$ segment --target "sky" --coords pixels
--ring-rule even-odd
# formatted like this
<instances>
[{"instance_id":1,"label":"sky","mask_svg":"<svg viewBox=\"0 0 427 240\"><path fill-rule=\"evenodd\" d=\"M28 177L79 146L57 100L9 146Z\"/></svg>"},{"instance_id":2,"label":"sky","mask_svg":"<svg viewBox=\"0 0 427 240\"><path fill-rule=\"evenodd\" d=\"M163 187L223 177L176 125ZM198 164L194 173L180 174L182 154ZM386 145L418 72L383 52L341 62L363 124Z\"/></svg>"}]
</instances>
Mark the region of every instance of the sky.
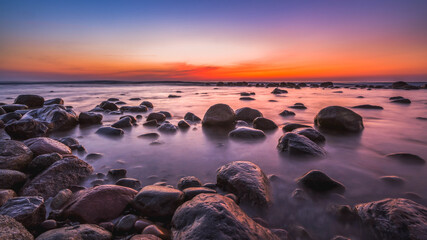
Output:
<instances>
[{"instance_id":1,"label":"sky","mask_svg":"<svg viewBox=\"0 0 427 240\"><path fill-rule=\"evenodd\" d=\"M102 1L56 0L0 0L0 82L31 81L133 80L138 81L172 80L187 81L273 81L335 78L344 79L362 78L371 79L382 79L427 80L427 0L421 0L294 0L257 0L174 1L158 0L147 1L141 0Z\"/></svg>"}]
</instances>

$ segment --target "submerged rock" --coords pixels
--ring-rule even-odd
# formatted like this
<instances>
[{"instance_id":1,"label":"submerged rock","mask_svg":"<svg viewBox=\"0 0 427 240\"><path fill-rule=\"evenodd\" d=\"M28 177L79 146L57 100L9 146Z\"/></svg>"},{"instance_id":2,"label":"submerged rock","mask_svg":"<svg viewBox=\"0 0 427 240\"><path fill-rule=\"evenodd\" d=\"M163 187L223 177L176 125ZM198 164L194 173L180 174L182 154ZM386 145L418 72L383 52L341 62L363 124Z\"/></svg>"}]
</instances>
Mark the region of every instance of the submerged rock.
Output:
<instances>
[{"instance_id":1,"label":"submerged rock","mask_svg":"<svg viewBox=\"0 0 427 240\"><path fill-rule=\"evenodd\" d=\"M4 215L0 215L0 239L5 240L33 240L34 238L22 224L17 221L13 218L9 216Z\"/></svg>"},{"instance_id":2,"label":"submerged rock","mask_svg":"<svg viewBox=\"0 0 427 240\"><path fill-rule=\"evenodd\" d=\"M178 123L178 127L182 129L186 129L191 127L190 126L188 122L184 120L180 120Z\"/></svg>"},{"instance_id":3,"label":"submerged rock","mask_svg":"<svg viewBox=\"0 0 427 240\"><path fill-rule=\"evenodd\" d=\"M365 104L363 105L358 105L351 108L369 109L382 110L383 110L383 107L375 105Z\"/></svg>"},{"instance_id":4,"label":"submerged rock","mask_svg":"<svg viewBox=\"0 0 427 240\"><path fill-rule=\"evenodd\" d=\"M412 154L408 153L394 153L386 155L387 158L393 159L402 162L400 163L410 164L421 165L425 164L425 160L417 155Z\"/></svg>"},{"instance_id":5,"label":"submerged rock","mask_svg":"<svg viewBox=\"0 0 427 240\"><path fill-rule=\"evenodd\" d=\"M253 205L257 205L263 207L265 207L271 204L272 199L270 183L267 177L261 169L255 163L244 161L235 161L220 167L217 171L217 186L225 190L234 194L242 200L248 201Z\"/></svg>"},{"instance_id":6,"label":"submerged rock","mask_svg":"<svg viewBox=\"0 0 427 240\"><path fill-rule=\"evenodd\" d=\"M375 236L379 239L403 239L420 240L427 239L427 208L410 200L402 198L392 199L391 197L383 200L359 204L355 206L357 212L361 219L363 224L370 229Z\"/></svg>"},{"instance_id":7,"label":"submerged rock","mask_svg":"<svg viewBox=\"0 0 427 240\"><path fill-rule=\"evenodd\" d=\"M203 126L216 126L223 127L232 126L236 120L236 116L233 110L228 105L224 104L215 104L209 108L205 114L202 122Z\"/></svg>"},{"instance_id":8,"label":"submerged rock","mask_svg":"<svg viewBox=\"0 0 427 240\"><path fill-rule=\"evenodd\" d=\"M278 240L279 238L270 231L254 221L242 211L238 205L232 199L216 194L199 194L191 200L186 202L176 210L172 220L172 238L178 240L219 239L225 240L240 239L261 239Z\"/></svg>"},{"instance_id":9,"label":"submerged rock","mask_svg":"<svg viewBox=\"0 0 427 240\"><path fill-rule=\"evenodd\" d=\"M47 126L54 131L61 130L66 130L70 129L74 127L78 124L78 119L76 114L72 109L67 109L61 105L49 105L42 108L32 110L26 113L21 119L33 119L43 123Z\"/></svg>"},{"instance_id":10,"label":"submerged rock","mask_svg":"<svg viewBox=\"0 0 427 240\"><path fill-rule=\"evenodd\" d=\"M325 157L326 153L324 149L320 147L314 142L305 136L294 133L287 133L280 137L277 147L280 151L285 152L292 156L302 156L321 157Z\"/></svg>"},{"instance_id":11,"label":"submerged rock","mask_svg":"<svg viewBox=\"0 0 427 240\"><path fill-rule=\"evenodd\" d=\"M394 103L408 104L412 103L411 102L409 99L401 97L402 98L397 98L392 100L391 102Z\"/></svg>"},{"instance_id":12,"label":"submerged rock","mask_svg":"<svg viewBox=\"0 0 427 240\"><path fill-rule=\"evenodd\" d=\"M326 175L326 174L318 170L311 170L299 178L297 179L297 183L301 185L306 188L318 193L335 192L341 193L345 191L345 187L342 184Z\"/></svg>"},{"instance_id":13,"label":"submerged rock","mask_svg":"<svg viewBox=\"0 0 427 240\"><path fill-rule=\"evenodd\" d=\"M297 109L301 109L302 110L307 109L307 108L304 104L300 103L296 103L292 106L289 106L289 108Z\"/></svg>"},{"instance_id":14,"label":"submerged rock","mask_svg":"<svg viewBox=\"0 0 427 240\"><path fill-rule=\"evenodd\" d=\"M93 224L79 224L81 225L65 227L50 230L38 236L35 240L54 240L58 239L92 240L112 240L112 234L108 231L103 228Z\"/></svg>"},{"instance_id":15,"label":"submerged rock","mask_svg":"<svg viewBox=\"0 0 427 240\"><path fill-rule=\"evenodd\" d=\"M103 101L99 106L101 106L99 107L105 110L115 111L119 109L117 105L111 102L107 101Z\"/></svg>"},{"instance_id":16,"label":"submerged rock","mask_svg":"<svg viewBox=\"0 0 427 240\"><path fill-rule=\"evenodd\" d=\"M9 199L0 209L0 215L6 215L11 217L22 224L27 228L32 228L36 227L45 220L46 211L43 198L39 197L31 196L33 197L18 197Z\"/></svg>"},{"instance_id":17,"label":"submerged rock","mask_svg":"<svg viewBox=\"0 0 427 240\"><path fill-rule=\"evenodd\" d=\"M81 112L79 115L79 123L82 124L101 124L103 117L103 115L101 114L90 112Z\"/></svg>"},{"instance_id":18,"label":"submerged rock","mask_svg":"<svg viewBox=\"0 0 427 240\"><path fill-rule=\"evenodd\" d=\"M358 132L362 131L364 127L363 124L363 120L361 116L349 109L343 107L337 106L330 106L322 109L315 117L314 122L316 126L323 130L335 131L344 132Z\"/></svg>"},{"instance_id":19,"label":"submerged rock","mask_svg":"<svg viewBox=\"0 0 427 240\"><path fill-rule=\"evenodd\" d=\"M177 131L178 127L170 123L166 123L166 122L162 124L157 128L158 130L159 131L165 133L175 133Z\"/></svg>"},{"instance_id":20,"label":"submerged rock","mask_svg":"<svg viewBox=\"0 0 427 240\"><path fill-rule=\"evenodd\" d=\"M83 190L75 193L71 199L62 210L61 216L87 223L98 223L112 220L120 216L123 211L132 201L137 192L133 189L126 187L114 185L103 185Z\"/></svg>"},{"instance_id":21,"label":"submerged rock","mask_svg":"<svg viewBox=\"0 0 427 240\"><path fill-rule=\"evenodd\" d=\"M30 138L46 136L48 132L49 128L44 124L40 122L33 119L20 119L22 120L12 122L6 125L5 128L6 133L13 139L24 140Z\"/></svg>"},{"instance_id":22,"label":"submerged rock","mask_svg":"<svg viewBox=\"0 0 427 240\"><path fill-rule=\"evenodd\" d=\"M24 186L21 191L23 196L41 196L46 199L55 196L59 191L63 189L68 188L74 185L78 185L81 181L87 177L93 172L93 168L89 164L82 160L74 157L68 157L56 162L43 172L26 184Z\"/></svg>"},{"instance_id":23,"label":"submerged rock","mask_svg":"<svg viewBox=\"0 0 427 240\"><path fill-rule=\"evenodd\" d=\"M122 136L124 133L125 132L121 129L113 127L100 127L95 133L102 135L111 136Z\"/></svg>"},{"instance_id":24,"label":"submerged rock","mask_svg":"<svg viewBox=\"0 0 427 240\"><path fill-rule=\"evenodd\" d=\"M154 139L157 139L161 136L157 133L145 133L147 134L142 134L137 137L141 138Z\"/></svg>"},{"instance_id":25,"label":"submerged rock","mask_svg":"<svg viewBox=\"0 0 427 240\"><path fill-rule=\"evenodd\" d=\"M285 117L291 116L295 116L296 114L294 112L286 110L282 111L279 115Z\"/></svg>"},{"instance_id":26,"label":"submerged rock","mask_svg":"<svg viewBox=\"0 0 427 240\"><path fill-rule=\"evenodd\" d=\"M21 142L12 140L0 140L0 169L4 169L21 170L25 169L31 161L33 154L27 146Z\"/></svg>"},{"instance_id":27,"label":"submerged rock","mask_svg":"<svg viewBox=\"0 0 427 240\"><path fill-rule=\"evenodd\" d=\"M290 123L288 124L287 124L281 129L285 132L290 132L296 129L301 128L311 128L311 126L303 124L294 123Z\"/></svg>"},{"instance_id":28,"label":"submerged rock","mask_svg":"<svg viewBox=\"0 0 427 240\"><path fill-rule=\"evenodd\" d=\"M247 107L245 107L243 108L237 109L235 113L236 113L236 119L245 121L252 122L258 117L263 117L263 114L259 111L255 109Z\"/></svg>"},{"instance_id":29,"label":"submerged rock","mask_svg":"<svg viewBox=\"0 0 427 240\"><path fill-rule=\"evenodd\" d=\"M288 91L283 89L276 88L270 93L277 94L281 94L288 93Z\"/></svg>"},{"instance_id":30,"label":"submerged rock","mask_svg":"<svg viewBox=\"0 0 427 240\"><path fill-rule=\"evenodd\" d=\"M184 120L192 121L193 122L197 122L201 121L201 119L193 113L189 112L187 112L184 117Z\"/></svg>"},{"instance_id":31,"label":"submerged rock","mask_svg":"<svg viewBox=\"0 0 427 240\"><path fill-rule=\"evenodd\" d=\"M38 108L43 107L45 101L43 97L36 95L20 95L15 99L14 104L22 104L27 106L30 108Z\"/></svg>"},{"instance_id":32,"label":"submerged rock","mask_svg":"<svg viewBox=\"0 0 427 240\"><path fill-rule=\"evenodd\" d=\"M251 128L247 127L238 127L229 133L229 137L231 138L240 139L245 139L249 140L254 139L262 139L266 137L265 133L261 130Z\"/></svg>"},{"instance_id":33,"label":"submerged rock","mask_svg":"<svg viewBox=\"0 0 427 240\"><path fill-rule=\"evenodd\" d=\"M295 134L296 133L300 135L304 136L308 138L312 141L318 144L322 144L325 143L326 139L321 133L316 130L312 128L303 128L305 129L295 130Z\"/></svg>"}]
</instances>

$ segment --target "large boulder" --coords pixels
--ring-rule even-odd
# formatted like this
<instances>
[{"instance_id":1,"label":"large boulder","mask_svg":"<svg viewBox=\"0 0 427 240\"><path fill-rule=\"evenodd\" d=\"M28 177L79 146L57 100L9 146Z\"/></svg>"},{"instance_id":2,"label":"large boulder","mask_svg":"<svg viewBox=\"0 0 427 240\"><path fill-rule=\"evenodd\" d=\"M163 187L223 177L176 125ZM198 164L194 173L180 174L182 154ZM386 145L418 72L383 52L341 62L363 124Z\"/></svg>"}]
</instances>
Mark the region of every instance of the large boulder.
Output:
<instances>
[{"instance_id":1,"label":"large boulder","mask_svg":"<svg viewBox=\"0 0 427 240\"><path fill-rule=\"evenodd\" d=\"M0 170L0 189L18 189L24 184L27 179L27 176L23 173L15 170L1 169Z\"/></svg>"},{"instance_id":2,"label":"large boulder","mask_svg":"<svg viewBox=\"0 0 427 240\"><path fill-rule=\"evenodd\" d=\"M171 217L175 211L177 207L183 203L184 199L184 195L182 191L164 186L149 185L141 189L134 199L133 204L134 208L143 216L146 216L156 218Z\"/></svg>"},{"instance_id":3,"label":"large boulder","mask_svg":"<svg viewBox=\"0 0 427 240\"><path fill-rule=\"evenodd\" d=\"M253 122L254 119L258 117L263 117L263 114L259 111L255 109L247 107L242 108L238 109L237 109L235 113L236 113L236 118L237 120L241 120L249 122Z\"/></svg>"},{"instance_id":4,"label":"large boulder","mask_svg":"<svg viewBox=\"0 0 427 240\"><path fill-rule=\"evenodd\" d=\"M0 215L0 239L5 240L33 240L34 238L27 230L24 226L13 218L9 216L4 215Z\"/></svg>"},{"instance_id":5,"label":"large boulder","mask_svg":"<svg viewBox=\"0 0 427 240\"><path fill-rule=\"evenodd\" d=\"M6 215L12 217L16 220L21 223L27 228L35 228L45 220L46 211L43 198L39 197L32 196L30 197L18 197L9 199L0 209L0 215Z\"/></svg>"},{"instance_id":6,"label":"large boulder","mask_svg":"<svg viewBox=\"0 0 427 240\"><path fill-rule=\"evenodd\" d=\"M232 108L229 106L225 104L215 104L209 108L205 114L202 122L203 126L216 126L225 127L232 126L236 120L236 116Z\"/></svg>"},{"instance_id":7,"label":"large boulder","mask_svg":"<svg viewBox=\"0 0 427 240\"><path fill-rule=\"evenodd\" d=\"M320 129L329 131L338 132L358 132L362 131L364 127L363 124L363 120L361 116L353 111L347 108L339 106L328 106L330 107L323 108L316 116L314 120L315 125Z\"/></svg>"},{"instance_id":8,"label":"large boulder","mask_svg":"<svg viewBox=\"0 0 427 240\"><path fill-rule=\"evenodd\" d=\"M265 131L277 129L279 127L271 120L266 118L260 117L256 117L253 122L253 126L255 129L259 129Z\"/></svg>"},{"instance_id":9,"label":"large boulder","mask_svg":"<svg viewBox=\"0 0 427 240\"><path fill-rule=\"evenodd\" d=\"M8 135L13 139L24 140L30 138L46 136L48 132L49 128L44 124L40 122L33 119L19 119L21 120L11 122L5 126L5 130Z\"/></svg>"},{"instance_id":10,"label":"large boulder","mask_svg":"<svg viewBox=\"0 0 427 240\"><path fill-rule=\"evenodd\" d=\"M4 169L21 170L25 169L31 161L33 154L31 150L27 146L21 142L12 140L0 140L0 169Z\"/></svg>"},{"instance_id":11,"label":"large boulder","mask_svg":"<svg viewBox=\"0 0 427 240\"><path fill-rule=\"evenodd\" d=\"M305 136L294 133L287 133L280 137L277 147L280 150L278 151L287 152L289 155L299 157L299 156L306 157L304 156L315 157L322 157L326 156L326 151L314 142Z\"/></svg>"},{"instance_id":12,"label":"large boulder","mask_svg":"<svg viewBox=\"0 0 427 240\"><path fill-rule=\"evenodd\" d=\"M223 239L221 240L244 239L263 239L276 240L280 239L268 229L257 223L244 213L236 203L232 199L216 194L199 194L191 200L186 202L176 210L172 220L172 238L176 240Z\"/></svg>"},{"instance_id":13,"label":"large boulder","mask_svg":"<svg viewBox=\"0 0 427 240\"><path fill-rule=\"evenodd\" d=\"M252 203L250 204L264 207L270 205L272 198L270 183L267 177L261 169L254 163L246 161L236 161L227 164L221 167L217 171L217 186L229 192L233 193L242 200Z\"/></svg>"},{"instance_id":14,"label":"large boulder","mask_svg":"<svg viewBox=\"0 0 427 240\"><path fill-rule=\"evenodd\" d=\"M20 95L15 99L14 104L22 104L27 106L30 108L38 108L43 107L45 101L43 97L36 95Z\"/></svg>"},{"instance_id":15,"label":"large boulder","mask_svg":"<svg viewBox=\"0 0 427 240\"><path fill-rule=\"evenodd\" d=\"M355 205L356 210L362 221L372 232L378 239L393 239L422 240L427 239L427 208L410 200L401 198L395 199L390 198L382 200Z\"/></svg>"},{"instance_id":16,"label":"large boulder","mask_svg":"<svg viewBox=\"0 0 427 240\"><path fill-rule=\"evenodd\" d=\"M103 116L102 114L90 112L81 112L78 119L80 124L88 124L86 125L93 124L99 124L102 122Z\"/></svg>"},{"instance_id":17,"label":"large boulder","mask_svg":"<svg viewBox=\"0 0 427 240\"><path fill-rule=\"evenodd\" d=\"M250 128L248 127L238 127L229 133L229 137L231 138L238 139L246 140L245 139L249 140L256 139L262 139L266 137L265 133L262 130Z\"/></svg>"},{"instance_id":18,"label":"large boulder","mask_svg":"<svg viewBox=\"0 0 427 240\"><path fill-rule=\"evenodd\" d=\"M67 130L72 128L78 124L78 119L76 114L72 109L67 109L62 105L49 105L42 108L32 110L26 113L21 119L33 119L43 123L47 126L54 131L61 130Z\"/></svg>"},{"instance_id":19,"label":"large boulder","mask_svg":"<svg viewBox=\"0 0 427 240\"><path fill-rule=\"evenodd\" d=\"M103 185L92 188L82 190L74 194L72 198L64 207L61 214L67 218L76 220L85 223L98 223L112 220L120 216L123 211L134 198L137 193L137 191L127 187L112 185Z\"/></svg>"},{"instance_id":20,"label":"large boulder","mask_svg":"<svg viewBox=\"0 0 427 240\"><path fill-rule=\"evenodd\" d=\"M65 227L50 230L38 236L35 240L57 240L61 239L72 240L112 240L112 234L108 231L103 228L93 224L81 224L81 225Z\"/></svg>"},{"instance_id":21,"label":"large boulder","mask_svg":"<svg viewBox=\"0 0 427 240\"><path fill-rule=\"evenodd\" d=\"M71 154L71 149L67 146L58 141L55 140L50 138L44 137L39 137L37 138L31 138L24 141L24 144L28 146L29 148L36 156L44 154L57 153L64 155Z\"/></svg>"},{"instance_id":22,"label":"large boulder","mask_svg":"<svg viewBox=\"0 0 427 240\"><path fill-rule=\"evenodd\" d=\"M23 196L41 196L45 198L53 197L61 190L78 184L87 177L93 172L93 168L89 164L82 160L74 157L68 157L56 162L43 172L26 184L24 186L21 191Z\"/></svg>"},{"instance_id":23,"label":"large boulder","mask_svg":"<svg viewBox=\"0 0 427 240\"><path fill-rule=\"evenodd\" d=\"M300 129L293 131L296 133L300 135L304 136L308 138L312 141L318 144L322 144L325 143L326 139L321 133L316 130L312 128L302 128L304 129Z\"/></svg>"},{"instance_id":24,"label":"large boulder","mask_svg":"<svg viewBox=\"0 0 427 240\"><path fill-rule=\"evenodd\" d=\"M303 187L312 191L320 193L332 192L336 192L341 193L345 191L345 189L344 185L337 181L331 178L324 173L318 170L311 170L299 178L297 179L297 183Z\"/></svg>"}]
</instances>

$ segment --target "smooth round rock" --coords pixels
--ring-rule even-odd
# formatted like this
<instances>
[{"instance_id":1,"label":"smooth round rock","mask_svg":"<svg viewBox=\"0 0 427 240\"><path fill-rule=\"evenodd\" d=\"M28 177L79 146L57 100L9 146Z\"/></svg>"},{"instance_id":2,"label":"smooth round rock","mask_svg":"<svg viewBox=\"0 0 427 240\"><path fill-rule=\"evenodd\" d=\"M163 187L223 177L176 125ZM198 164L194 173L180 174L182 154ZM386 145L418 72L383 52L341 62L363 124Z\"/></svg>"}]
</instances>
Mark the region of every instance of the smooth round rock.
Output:
<instances>
[{"instance_id":1,"label":"smooth round rock","mask_svg":"<svg viewBox=\"0 0 427 240\"><path fill-rule=\"evenodd\" d=\"M326 174L318 170L311 170L299 178L297 179L297 183L310 190L321 193L331 192L332 191L341 193L345 191L345 189L344 185L326 175Z\"/></svg>"},{"instance_id":2,"label":"smooth round rock","mask_svg":"<svg viewBox=\"0 0 427 240\"><path fill-rule=\"evenodd\" d=\"M265 131L277 129L279 127L271 120L266 118L260 117L256 117L253 122L253 126L255 129L259 129Z\"/></svg>"},{"instance_id":3,"label":"smooth round rock","mask_svg":"<svg viewBox=\"0 0 427 240\"><path fill-rule=\"evenodd\" d=\"M255 109L247 107L242 108L238 109L237 109L235 113L236 113L236 119L250 122L253 122L255 118L259 117L263 117L263 114L259 111Z\"/></svg>"},{"instance_id":4,"label":"smooth round rock","mask_svg":"<svg viewBox=\"0 0 427 240\"><path fill-rule=\"evenodd\" d=\"M26 168L31 161L33 154L31 150L27 146L21 142L12 140L0 140L0 169L22 170Z\"/></svg>"},{"instance_id":5,"label":"smooth round rock","mask_svg":"<svg viewBox=\"0 0 427 240\"><path fill-rule=\"evenodd\" d=\"M229 137L232 138L236 139L240 139L245 140L243 139L249 140L258 139L262 139L266 137L265 133L261 130L247 127L238 127L229 133Z\"/></svg>"},{"instance_id":6,"label":"smooth round rock","mask_svg":"<svg viewBox=\"0 0 427 240\"><path fill-rule=\"evenodd\" d=\"M236 120L236 116L233 110L231 107L225 104L215 104L209 108L205 114L202 122L203 126L214 126L223 127L232 126Z\"/></svg>"},{"instance_id":7,"label":"smooth round rock","mask_svg":"<svg viewBox=\"0 0 427 240\"><path fill-rule=\"evenodd\" d=\"M20 95L15 99L14 104L22 104L27 106L30 108L36 108L43 107L45 101L43 97L36 95Z\"/></svg>"},{"instance_id":8,"label":"smooth round rock","mask_svg":"<svg viewBox=\"0 0 427 240\"><path fill-rule=\"evenodd\" d=\"M316 116L314 122L316 126L323 130L338 132L359 132L364 129L363 120L361 116L350 109L339 106L330 106L322 109Z\"/></svg>"}]
</instances>

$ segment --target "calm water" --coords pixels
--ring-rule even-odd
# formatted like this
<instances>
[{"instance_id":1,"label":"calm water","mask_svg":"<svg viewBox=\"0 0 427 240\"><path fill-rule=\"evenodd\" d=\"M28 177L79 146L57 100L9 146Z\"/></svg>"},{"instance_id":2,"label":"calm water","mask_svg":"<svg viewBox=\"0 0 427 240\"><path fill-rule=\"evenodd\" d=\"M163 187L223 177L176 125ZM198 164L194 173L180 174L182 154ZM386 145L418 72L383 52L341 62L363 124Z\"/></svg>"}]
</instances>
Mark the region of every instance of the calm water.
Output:
<instances>
[{"instance_id":1,"label":"calm water","mask_svg":"<svg viewBox=\"0 0 427 240\"><path fill-rule=\"evenodd\" d=\"M264 141L250 143L238 142L228 139L224 133L203 131L201 124L194 125L187 131L180 131L173 135L160 134L160 145L150 145L150 140L138 138L141 134L157 131L141 125L146 119L140 120L137 126L127 130L122 138L112 139L100 136L94 133L100 126L86 127L79 127L67 132L55 133L52 137L70 136L77 137L90 154L95 152L105 154L102 159L90 162L98 172L106 172L111 168L127 168L129 177L138 178L145 186L162 180L174 185L181 176L194 175L204 182L215 182L217 167L232 161L241 160L252 161L260 166L266 174L275 174L282 179L272 183L274 188L275 204L268 213L257 213L249 209L245 209L252 215L260 214L270 222L271 226L288 229L292 224L300 224L307 228L316 238L327 239L338 233L357 239L363 239L357 228L340 225L325 213L326 205L337 200L341 204L353 204L386 198L404 196L404 192L415 192L425 198L417 201L426 205L427 189L426 185L427 167L405 165L383 158L385 154L396 152L409 152L427 159L427 121L416 119L418 117L427 117L427 90L409 91L385 89L377 89L370 91L363 89L339 89L344 93L333 93L336 89L287 89L290 93L279 96L271 94L272 88L238 87L191 86L185 85L129 85L75 84L41 85L2 85L0 102L11 103L18 94L38 94L48 99L58 97L65 99L65 105L72 105L77 113L90 110L102 101L114 96L130 105L137 105L145 99L154 103L154 111L170 111L174 117L169 121L176 124L188 112L192 112L202 118L209 106L218 103L228 104L234 109L248 106L260 110L264 116L273 120L279 125L290 123L300 123L313 125L313 120L318 111L324 107L334 105L349 107L362 104L381 105L385 110L370 110L354 109L363 117L365 128L361 135L343 136L325 135L327 140L325 148L328 153L327 158L319 160L299 160L280 155L276 148L277 142L282 133L281 129L267 133L267 137ZM346 185L345 199L338 200L334 197L303 204L297 204L288 198L296 187L294 179L313 169L319 169ZM297 102L302 102L307 106L307 110L293 110L297 115L286 119L277 114ZM378 179L385 175L395 175L406 179L406 183L400 187L390 186ZM408 105L390 103L388 97L401 96L411 99L412 104ZM245 91L255 92L255 101L240 101L239 93ZM107 126L118 120L120 116L104 114L103 124ZM183 96L180 98L168 98L169 93ZM135 97L140 97L142 101L129 101ZM150 113L141 114L145 117Z\"/></svg>"}]
</instances>

